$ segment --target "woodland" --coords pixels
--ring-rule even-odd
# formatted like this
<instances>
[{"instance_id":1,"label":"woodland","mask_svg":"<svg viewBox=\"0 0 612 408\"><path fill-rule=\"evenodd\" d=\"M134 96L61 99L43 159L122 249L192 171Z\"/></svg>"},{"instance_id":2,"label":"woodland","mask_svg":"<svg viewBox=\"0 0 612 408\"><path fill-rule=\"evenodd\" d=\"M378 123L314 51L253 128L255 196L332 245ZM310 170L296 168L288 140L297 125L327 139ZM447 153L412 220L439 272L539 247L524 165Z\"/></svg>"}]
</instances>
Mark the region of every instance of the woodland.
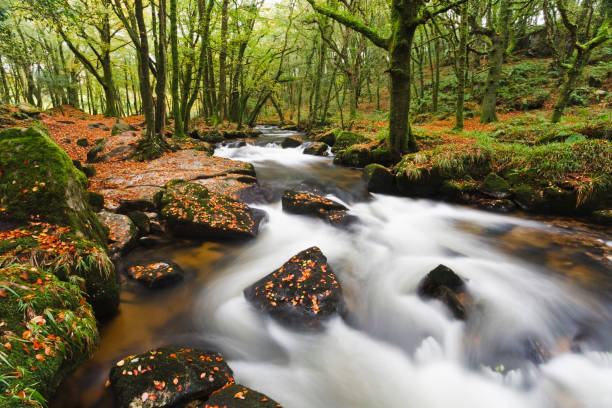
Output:
<instances>
[{"instance_id":1,"label":"woodland","mask_svg":"<svg viewBox=\"0 0 612 408\"><path fill-rule=\"evenodd\" d=\"M459 406L608 407L612 399L608 384L612 365L612 0L0 0L0 407L233 407L390 406L449 406L443 388L451 389Z\"/></svg>"}]
</instances>

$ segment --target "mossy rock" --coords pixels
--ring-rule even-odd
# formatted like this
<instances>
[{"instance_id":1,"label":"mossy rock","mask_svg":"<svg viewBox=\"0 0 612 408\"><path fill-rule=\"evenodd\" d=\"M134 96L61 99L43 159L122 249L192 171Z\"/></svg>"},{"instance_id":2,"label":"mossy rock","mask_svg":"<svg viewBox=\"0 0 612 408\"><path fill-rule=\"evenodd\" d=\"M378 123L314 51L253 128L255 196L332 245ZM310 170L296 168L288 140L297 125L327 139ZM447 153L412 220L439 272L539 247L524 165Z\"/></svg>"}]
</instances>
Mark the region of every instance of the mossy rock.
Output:
<instances>
[{"instance_id":1,"label":"mossy rock","mask_svg":"<svg viewBox=\"0 0 612 408\"><path fill-rule=\"evenodd\" d=\"M102 161L102 157L99 157L99 155L104 149L106 143L106 139L98 139L93 147L87 153L87 162L90 163L95 163L101 161Z\"/></svg>"},{"instance_id":2,"label":"mossy rock","mask_svg":"<svg viewBox=\"0 0 612 408\"><path fill-rule=\"evenodd\" d=\"M149 217L142 211L132 211L127 214L134 224L138 230L141 235L146 235L150 233L151 227L151 223Z\"/></svg>"},{"instance_id":3,"label":"mossy rock","mask_svg":"<svg viewBox=\"0 0 612 408\"><path fill-rule=\"evenodd\" d=\"M104 196L100 194L95 192L89 191L88 194L88 201L93 211L98 212L102 211L103 208L104 210Z\"/></svg>"},{"instance_id":4,"label":"mossy rock","mask_svg":"<svg viewBox=\"0 0 612 408\"><path fill-rule=\"evenodd\" d=\"M595 222L599 224L608 226L612 226L612 209L608 209L606 210L602 210L594 211L591 215L591 219Z\"/></svg>"},{"instance_id":5,"label":"mossy rock","mask_svg":"<svg viewBox=\"0 0 612 408\"><path fill-rule=\"evenodd\" d=\"M367 187L370 192L388 194L392 194L397 192L395 181L395 178L391 170L379 164L374 163L369 165L364 168L364 175L367 181Z\"/></svg>"},{"instance_id":6,"label":"mossy rock","mask_svg":"<svg viewBox=\"0 0 612 408\"><path fill-rule=\"evenodd\" d=\"M211 397L206 402L203 408L218 408L222 407L227 408L280 408L282 406L265 395L244 386L237 384L231 386L220 390L213 393Z\"/></svg>"},{"instance_id":7,"label":"mossy rock","mask_svg":"<svg viewBox=\"0 0 612 408\"><path fill-rule=\"evenodd\" d=\"M50 273L30 265L12 265L0 269L0 279L3 283L0 289L0 310L2 310L2 331L0 351L2 358L0 369L0 406L7 407L40 406L52 398L59 386L68 375L91 356L99 341L99 336L91 307L85 300L77 282L63 282ZM16 377L16 371L23 374Z\"/></svg>"},{"instance_id":8,"label":"mossy rock","mask_svg":"<svg viewBox=\"0 0 612 408\"><path fill-rule=\"evenodd\" d=\"M118 119L113 126L111 133L112 136L114 136L124 132L136 130L136 129L125 122L119 119Z\"/></svg>"},{"instance_id":9,"label":"mossy rock","mask_svg":"<svg viewBox=\"0 0 612 408\"><path fill-rule=\"evenodd\" d=\"M451 201L464 202L467 195L477 192L478 188L478 184L474 180L470 179L452 180L444 180L439 188L439 194L445 199Z\"/></svg>"},{"instance_id":10,"label":"mossy rock","mask_svg":"<svg viewBox=\"0 0 612 408\"><path fill-rule=\"evenodd\" d=\"M153 350L137 355L128 356L115 363L110 372L110 386L115 398L117 408L183 407L187 403L197 400L207 400L214 391L234 385L233 373L220 354L208 351L171 346Z\"/></svg>"},{"instance_id":11,"label":"mossy rock","mask_svg":"<svg viewBox=\"0 0 612 408\"><path fill-rule=\"evenodd\" d=\"M96 174L96 169L94 166L90 165L87 165L82 167L82 171L86 176L87 178L91 178L95 176Z\"/></svg>"},{"instance_id":12,"label":"mossy rock","mask_svg":"<svg viewBox=\"0 0 612 408\"><path fill-rule=\"evenodd\" d=\"M338 151L345 150L354 145L364 143L366 140L364 136L360 134L353 132L346 131L342 131L337 134L335 141L333 145L333 152Z\"/></svg>"},{"instance_id":13,"label":"mossy rock","mask_svg":"<svg viewBox=\"0 0 612 408\"><path fill-rule=\"evenodd\" d=\"M263 214L230 197L212 192L200 184L182 181L172 181L166 186L166 190L161 197L161 216L165 219L170 230L176 235L191 238L215 238L219 239L236 238L254 238L258 232L259 224L263 218Z\"/></svg>"},{"instance_id":14,"label":"mossy rock","mask_svg":"<svg viewBox=\"0 0 612 408\"><path fill-rule=\"evenodd\" d=\"M409 171L400 171L396 173L396 185L400 194L410 196L431 196L437 193L444 180L440 175L437 169L430 169L422 167L424 168L416 168Z\"/></svg>"},{"instance_id":15,"label":"mossy rock","mask_svg":"<svg viewBox=\"0 0 612 408\"><path fill-rule=\"evenodd\" d=\"M85 138L81 138L77 140L76 144L81 147L88 147L89 145L89 143L87 139Z\"/></svg>"},{"instance_id":16,"label":"mossy rock","mask_svg":"<svg viewBox=\"0 0 612 408\"><path fill-rule=\"evenodd\" d=\"M320 134L314 136L313 139L316 142L320 142L325 143L330 146L334 145L336 141L336 137L342 132L342 129L336 128Z\"/></svg>"},{"instance_id":17,"label":"mossy rock","mask_svg":"<svg viewBox=\"0 0 612 408\"><path fill-rule=\"evenodd\" d=\"M12 113L11 117L14 119L22 121L30 119L30 116L21 111L17 111Z\"/></svg>"},{"instance_id":18,"label":"mossy rock","mask_svg":"<svg viewBox=\"0 0 612 408\"><path fill-rule=\"evenodd\" d=\"M345 150L337 152L336 156L334 158L334 163L340 164L346 166L362 168L371 163L372 163L372 155L370 150L368 146L362 145L353 145Z\"/></svg>"},{"instance_id":19,"label":"mossy rock","mask_svg":"<svg viewBox=\"0 0 612 408\"><path fill-rule=\"evenodd\" d=\"M326 143L320 142L315 142L305 148L304 153L305 154L319 156L328 156L328 151L329 147Z\"/></svg>"},{"instance_id":20,"label":"mossy rock","mask_svg":"<svg viewBox=\"0 0 612 408\"><path fill-rule=\"evenodd\" d=\"M540 213L548 213L564 215L576 215L583 214L588 211L589 207L578 205L578 193L573 189L566 189L553 185L543 188L536 187L528 184L522 184L514 188L514 201L524 210Z\"/></svg>"},{"instance_id":21,"label":"mossy rock","mask_svg":"<svg viewBox=\"0 0 612 408\"><path fill-rule=\"evenodd\" d=\"M497 199L502 199L507 198L511 196L511 187L509 183L501 177L494 173L490 173L484 180L481 187L481 190L484 194Z\"/></svg>"},{"instance_id":22,"label":"mossy rock","mask_svg":"<svg viewBox=\"0 0 612 408\"><path fill-rule=\"evenodd\" d=\"M17 127L0 131L0 165L2 172L0 177L1 217L16 223L25 223L33 216L38 216L43 220L56 225L69 226L72 232L78 236L105 245L106 241L106 231L89 206L86 188L88 183L84 174L76 169L67 154L40 130L34 128L22 129Z\"/></svg>"},{"instance_id":23,"label":"mossy rock","mask_svg":"<svg viewBox=\"0 0 612 408\"><path fill-rule=\"evenodd\" d=\"M108 316L116 311L119 301L119 289L114 266L104 249L95 243L76 237L69 228L38 222L33 222L26 226L0 232L0 265L17 262L26 265L43 265L62 280L67 281L75 277L81 278L84 282L84 287L88 301L93 307L95 312L98 317ZM51 247L54 251L47 251Z\"/></svg>"},{"instance_id":24,"label":"mossy rock","mask_svg":"<svg viewBox=\"0 0 612 408\"><path fill-rule=\"evenodd\" d=\"M380 146L371 151L372 159L372 163L376 163L385 166L391 166L394 162L393 156L390 150L385 146Z\"/></svg>"},{"instance_id":25,"label":"mossy rock","mask_svg":"<svg viewBox=\"0 0 612 408\"><path fill-rule=\"evenodd\" d=\"M299 147L303 142L303 140L298 136L290 136L285 138L284 138L282 142L281 143L281 147L284 148L292 148Z\"/></svg>"}]
</instances>

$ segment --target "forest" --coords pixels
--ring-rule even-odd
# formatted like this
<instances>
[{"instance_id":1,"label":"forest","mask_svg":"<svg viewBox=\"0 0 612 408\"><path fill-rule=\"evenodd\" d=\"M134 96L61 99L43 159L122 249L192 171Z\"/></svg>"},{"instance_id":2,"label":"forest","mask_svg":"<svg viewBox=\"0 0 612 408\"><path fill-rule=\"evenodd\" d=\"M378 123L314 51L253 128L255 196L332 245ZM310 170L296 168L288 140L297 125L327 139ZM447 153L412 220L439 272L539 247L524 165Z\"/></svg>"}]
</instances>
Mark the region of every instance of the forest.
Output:
<instances>
[{"instance_id":1,"label":"forest","mask_svg":"<svg viewBox=\"0 0 612 408\"><path fill-rule=\"evenodd\" d=\"M97 408L439 407L602 408L612 406L612 111L612 0L0 0L0 407Z\"/></svg>"}]
</instances>

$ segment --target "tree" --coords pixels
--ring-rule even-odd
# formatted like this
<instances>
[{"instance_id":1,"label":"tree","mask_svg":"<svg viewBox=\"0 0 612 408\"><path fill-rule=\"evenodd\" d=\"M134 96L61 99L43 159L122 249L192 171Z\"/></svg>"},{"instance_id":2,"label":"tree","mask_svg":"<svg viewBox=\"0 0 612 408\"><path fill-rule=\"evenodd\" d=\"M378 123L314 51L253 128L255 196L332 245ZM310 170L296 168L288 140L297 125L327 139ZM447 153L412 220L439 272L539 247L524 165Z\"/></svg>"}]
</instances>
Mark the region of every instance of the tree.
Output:
<instances>
[{"instance_id":1,"label":"tree","mask_svg":"<svg viewBox=\"0 0 612 408\"><path fill-rule=\"evenodd\" d=\"M566 0L555 0L562 22L569 35L568 43L570 51L566 62L561 63L566 70L560 92L554 105L551 121L555 123L559 122L574 90L578 79L582 73L592 51L596 48L612 38L612 6L608 0L598 2L591 0L583 0L580 4L580 10L578 14L581 18L573 21ZM601 11L599 20L593 11L598 7Z\"/></svg>"},{"instance_id":2,"label":"tree","mask_svg":"<svg viewBox=\"0 0 612 408\"><path fill-rule=\"evenodd\" d=\"M388 52L389 60L389 73L391 80L390 90L391 98L390 102L388 147L397 159L402 153L409 151L416 151L416 141L411 131L409 122L411 73L410 69L412 45L417 28L435 16L444 13L468 0L460 0L445 4L430 5L424 0L394 0L390 1L391 29L390 37L385 38L376 30L364 24L356 15L342 12L335 7L321 5L315 0L307 0L315 10L362 34L374 44Z\"/></svg>"}]
</instances>

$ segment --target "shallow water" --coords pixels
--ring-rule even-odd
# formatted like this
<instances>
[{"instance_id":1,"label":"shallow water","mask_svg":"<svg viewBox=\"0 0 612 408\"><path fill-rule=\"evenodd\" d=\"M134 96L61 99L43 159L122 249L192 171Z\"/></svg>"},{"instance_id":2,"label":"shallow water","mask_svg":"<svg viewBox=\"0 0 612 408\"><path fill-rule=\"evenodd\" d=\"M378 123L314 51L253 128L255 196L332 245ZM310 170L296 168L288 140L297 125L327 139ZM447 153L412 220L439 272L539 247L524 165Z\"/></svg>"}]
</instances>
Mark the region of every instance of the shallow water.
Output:
<instances>
[{"instance_id":1,"label":"shallow water","mask_svg":"<svg viewBox=\"0 0 612 408\"><path fill-rule=\"evenodd\" d=\"M127 354L170 343L209 347L223 351L239 382L265 393L288 408L328 406L333 407L561 407L612 408L612 255L611 236L605 232L568 226L562 228L523 218L502 216L431 201L367 194L359 171L331 165L331 159L302 155L303 147L283 150L275 144L290 133L267 128L256 146L222 147L215 154L254 163L261 184L278 195L286 188L303 187L315 188L346 203L361 222L346 230L334 228L318 220L284 213L278 202L258 206L270 215L255 241L236 244L199 244L177 243L162 249L135 251L124 263L153 258L171 258L189 273L184 282L159 292L146 291L124 280L121 314L102 328L102 345L95 358L72 377L56 402L55 407L112 407L111 399L102 386L111 363ZM278 267L296 253L313 245L320 246L342 285L350 313L348 321L333 318L322 333L298 333L286 329L256 313L245 301L241 290ZM441 303L422 300L415 294L419 280L441 262L465 278L477 305L465 323L453 319Z\"/></svg>"}]
</instances>

